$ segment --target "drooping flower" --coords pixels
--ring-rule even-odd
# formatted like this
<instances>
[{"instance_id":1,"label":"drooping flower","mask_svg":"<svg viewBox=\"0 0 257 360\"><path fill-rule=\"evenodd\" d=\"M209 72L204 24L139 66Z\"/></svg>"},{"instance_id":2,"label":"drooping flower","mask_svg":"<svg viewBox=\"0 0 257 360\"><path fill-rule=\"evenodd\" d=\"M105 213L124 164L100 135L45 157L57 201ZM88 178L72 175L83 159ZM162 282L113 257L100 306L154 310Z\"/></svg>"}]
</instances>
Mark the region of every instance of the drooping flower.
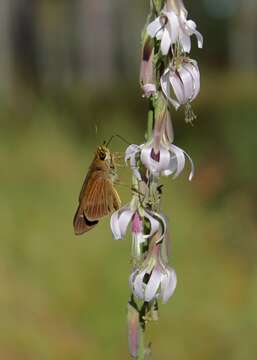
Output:
<instances>
[{"instance_id":1,"label":"drooping flower","mask_svg":"<svg viewBox=\"0 0 257 360\"><path fill-rule=\"evenodd\" d=\"M146 258L141 267L134 269L130 277L130 285L135 296L144 301L149 302L160 297L161 297L165 304L173 294L175 290L177 283L177 279L175 270L170 267L163 259L161 253L161 248L163 245L163 243L156 243L156 236L158 239L159 234L155 234L152 238L148 254Z\"/></svg>"},{"instance_id":2,"label":"drooping flower","mask_svg":"<svg viewBox=\"0 0 257 360\"><path fill-rule=\"evenodd\" d=\"M169 0L161 12L160 16L148 25L147 30L148 34L153 38L155 38L161 41L161 50L163 55L167 55L170 49L173 44L179 43L182 49L185 53L189 53L191 49L191 37L193 34L197 37L198 43L198 47L202 49L203 43L203 38L201 34L196 30L196 23L191 20L187 20L188 13L184 5L182 0Z\"/></svg>"},{"instance_id":3,"label":"drooping flower","mask_svg":"<svg viewBox=\"0 0 257 360\"><path fill-rule=\"evenodd\" d=\"M160 144L158 153L156 154L154 150L154 140L152 139L147 143L139 146L134 144L128 147L126 151L126 161L130 161L130 165L136 163L136 159L139 157L144 166L155 176L161 176L159 175L168 176L173 175L173 179L179 176L183 170L185 166L186 158L188 158L190 162L191 166L191 171L189 177L190 182L194 175L194 167L193 162L189 155L185 151L178 147L173 144L166 145ZM141 179L141 176L139 168L136 168L137 172L134 172L139 180ZM135 165L131 165L133 169Z\"/></svg>"},{"instance_id":4,"label":"drooping flower","mask_svg":"<svg viewBox=\"0 0 257 360\"><path fill-rule=\"evenodd\" d=\"M169 111L168 110L166 101L162 95L159 94L155 103L155 124L152 137L147 143L140 145L133 144L128 147L125 154L125 162L129 161L135 177L141 181L143 177L141 173L140 164L142 163L145 167L152 174L155 176L161 176L159 175L168 176L173 175L174 178L179 177L185 166L186 158L190 159L191 169L189 180L193 179L194 169L193 161L187 153L172 143L174 138L174 134Z\"/></svg>"},{"instance_id":5,"label":"drooping flower","mask_svg":"<svg viewBox=\"0 0 257 360\"><path fill-rule=\"evenodd\" d=\"M161 78L161 87L164 94L169 101L175 108L177 110L181 105L185 105L192 102L196 98L199 93L200 89L200 74L198 66L196 60L187 59L183 59L183 61L177 65L172 65L166 69Z\"/></svg>"},{"instance_id":6,"label":"drooping flower","mask_svg":"<svg viewBox=\"0 0 257 360\"><path fill-rule=\"evenodd\" d=\"M166 219L161 215L150 210L141 208L139 213L138 209L134 208L131 201L131 204L126 205L111 215L111 228L113 235L114 239L119 240L124 238L126 234L129 224L132 224L132 231L133 237L136 242L138 246L155 233L161 229L161 234L159 240L160 241L162 240L166 231ZM144 233L143 224L144 218L149 222L150 226L149 232L146 234Z\"/></svg>"}]
</instances>

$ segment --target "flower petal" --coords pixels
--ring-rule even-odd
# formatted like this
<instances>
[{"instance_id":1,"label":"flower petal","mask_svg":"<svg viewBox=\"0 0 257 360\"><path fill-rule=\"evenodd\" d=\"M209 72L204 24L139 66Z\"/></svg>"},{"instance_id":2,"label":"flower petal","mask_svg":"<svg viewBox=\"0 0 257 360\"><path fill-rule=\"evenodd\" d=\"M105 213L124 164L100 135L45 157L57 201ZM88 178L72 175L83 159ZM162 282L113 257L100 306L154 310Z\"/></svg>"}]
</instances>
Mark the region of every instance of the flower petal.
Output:
<instances>
[{"instance_id":1,"label":"flower petal","mask_svg":"<svg viewBox=\"0 0 257 360\"><path fill-rule=\"evenodd\" d=\"M156 212L152 212L152 218L157 222L155 225L153 222L153 227L151 231L151 236L155 234L159 229L161 226L161 233L159 237L156 241L156 244L159 244L163 240L167 230L167 222L164 216L163 215ZM155 220L158 219L157 221ZM158 227L157 226L158 223Z\"/></svg>"},{"instance_id":2,"label":"flower petal","mask_svg":"<svg viewBox=\"0 0 257 360\"><path fill-rule=\"evenodd\" d=\"M186 103L187 101L186 96L185 98L185 93L182 81L179 76L178 73L174 72L171 72L170 75L169 79L179 104L182 105Z\"/></svg>"},{"instance_id":3,"label":"flower petal","mask_svg":"<svg viewBox=\"0 0 257 360\"><path fill-rule=\"evenodd\" d=\"M182 81L184 92L185 98L185 102L187 102L193 98L194 94L194 79L190 70L188 70L184 65L179 71L179 75Z\"/></svg>"},{"instance_id":4,"label":"flower petal","mask_svg":"<svg viewBox=\"0 0 257 360\"><path fill-rule=\"evenodd\" d=\"M160 222L153 217L150 212L146 211L145 212L145 216L150 222L151 227L150 234L146 235L146 238L148 238L152 236L153 234L157 232L160 226Z\"/></svg>"},{"instance_id":5,"label":"flower petal","mask_svg":"<svg viewBox=\"0 0 257 360\"><path fill-rule=\"evenodd\" d=\"M190 35L189 35L186 33L182 31L180 31L179 35L179 39L182 47L185 53L190 53L191 49L191 40Z\"/></svg>"},{"instance_id":6,"label":"flower petal","mask_svg":"<svg viewBox=\"0 0 257 360\"><path fill-rule=\"evenodd\" d=\"M110 222L111 228L112 233L115 240L118 240L122 238L119 223L119 211L117 211L112 214Z\"/></svg>"},{"instance_id":7,"label":"flower petal","mask_svg":"<svg viewBox=\"0 0 257 360\"><path fill-rule=\"evenodd\" d=\"M145 284L143 282L144 277L146 273L146 270L142 270L144 271L139 272L137 276L135 278L133 284L133 292L135 296L142 300L144 300Z\"/></svg>"},{"instance_id":8,"label":"flower petal","mask_svg":"<svg viewBox=\"0 0 257 360\"><path fill-rule=\"evenodd\" d=\"M123 207L123 208L113 214L111 218L111 229L115 240L117 240L121 239L125 236L127 229L128 226L131 220L134 213L135 212L131 211L128 207Z\"/></svg>"},{"instance_id":9,"label":"flower petal","mask_svg":"<svg viewBox=\"0 0 257 360\"><path fill-rule=\"evenodd\" d=\"M171 99L170 92L170 79L169 81L170 75L170 69L166 69L160 80L162 90L164 94L168 100L177 111L180 106L180 103L176 100L172 98Z\"/></svg>"},{"instance_id":10,"label":"flower petal","mask_svg":"<svg viewBox=\"0 0 257 360\"><path fill-rule=\"evenodd\" d=\"M161 50L163 55L167 55L169 51L171 44L171 40L170 35L167 29L165 27L161 41L161 46L160 44Z\"/></svg>"},{"instance_id":11,"label":"flower petal","mask_svg":"<svg viewBox=\"0 0 257 360\"><path fill-rule=\"evenodd\" d=\"M191 167L191 169L189 177L189 181L191 181L193 178L195 174L195 168L194 163L191 157L184 151L184 153L188 159L190 163Z\"/></svg>"},{"instance_id":12,"label":"flower petal","mask_svg":"<svg viewBox=\"0 0 257 360\"><path fill-rule=\"evenodd\" d=\"M162 24L160 20L160 17L157 18L147 26L147 32L152 38L156 37L157 33L162 29Z\"/></svg>"},{"instance_id":13,"label":"flower petal","mask_svg":"<svg viewBox=\"0 0 257 360\"><path fill-rule=\"evenodd\" d=\"M192 101L196 98L200 91L200 73L197 62L194 60L190 60L190 62L185 64L184 67L186 69L190 72L193 80L193 88L194 86L193 95L191 101Z\"/></svg>"},{"instance_id":14,"label":"flower petal","mask_svg":"<svg viewBox=\"0 0 257 360\"><path fill-rule=\"evenodd\" d=\"M168 22L166 26L169 32L171 44L175 44L178 38L179 30L179 21L177 15L172 11L165 13L168 19Z\"/></svg>"},{"instance_id":15,"label":"flower petal","mask_svg":"<svg viewBox=\"0 0 257 360\"><path fill-rule=\"evenodd\" d=\"M144 147L141 152L141 160L145 167L153 174L157 176L168 167L170 159L170 155L169 151L165 148L161 146L160 148L160 152L159 161L154 160L151 155L153 149L151 144Z\"/></svg>"},{"instance_id":16,"label":"flower petal","mask_svg":"<svg viewBox=\"0 0 257 360\"><path fill-rule=\"evenodd\" d=\"M127 230L127 228L132 219L132 217L134 213L133 211L126 209L128 210L122 211L119 217L119 224L121 232L122 239L125 235Z\"/></svg>"},{"instance_id":17,"label":"flower petal","mask_svg":"<svg viewBox=\"0 0 257 360\"><path fill-rule=\"evenodd\" d=\"M169 299L173 294L176 288L177 284L177 278L175 270L171 268L167 268L169 269L166 269L166 273L163 277L161 284L161 294L163 302L163 303L167 303Z\"/></svg>"},{"instance_id":18,"label":"flower petal","mask_svg":"<svg viewBox=\"0 0 257 360\"><path fill-rule=\"evenodd\" d=\"M139 271L137 268L133 270L129 278L129 285L132 290L133 290L134 282L137 275Z\"/></svg>"},{"instance_id":19,"label":"flower petal","mask_svg":"<svg viewBox=\"0 0 257 360\"><path fill-rule=\"evenodd\" d=\"M158 267L156 266L153 271L147 284L145 290L145 295L144 297L145 301L149 302L154 299L157 295L158 290L161 283L162 275L162 274Z\"/></svg>"},{"instance_id":20,"label":"flower petal","mask_svg":"<svg viewBox=\"0 0 257 360\"><path fill-rule=\"evenodd\" d=\"M177 165L175 174L174 175L174 179L176 178L180 175L183 170L185 166L185 158L184 151L178 147L173 144L170 146L172 153L173 151L176 161Z\"/></svg>"},{"instance_id":21,"label":"flower petal","mask_svg":"<svg viewBox=\"0 0 257 360\"><path fill-rule=\"evenodd\" d=\"M196 23L194 21L190 20L189 19L186 23L185 28L189 35L193 35L193 34L197 37L198 43L198 48L202 48L203 46L203 38L202 34L198 31L196 29Z\"/></svg>"}]
</instances>

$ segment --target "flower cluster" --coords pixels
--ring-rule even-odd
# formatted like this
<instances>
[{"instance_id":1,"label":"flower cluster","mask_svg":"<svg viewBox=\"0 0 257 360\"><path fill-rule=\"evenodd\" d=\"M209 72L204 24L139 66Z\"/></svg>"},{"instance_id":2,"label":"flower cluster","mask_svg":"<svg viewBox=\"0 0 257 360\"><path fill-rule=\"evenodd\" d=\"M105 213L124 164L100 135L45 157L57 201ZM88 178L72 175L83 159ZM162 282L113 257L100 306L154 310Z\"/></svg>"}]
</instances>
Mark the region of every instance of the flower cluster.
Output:
<instances>
[{"instance_id":1,"label":"flower cluster","mask_svg":"<svg viewBox=\"0 0 257 360\"><path fill-rule=\"evenodd\" d=\"M144 96L149 97L156 93L157 85L160 85L162 92L171 105L177 110L182 106L185 106L185 118L186 122L191 122L196 118L191 108L191 104L200 92L200 74L197 62L189 57L191 49L191 39L192 35L196 36L199 48L203 48L203 37L197 29L196 23L192 20L188 20L188 13L184 5L182 0L167 0L165 5L158 17L148 24L143 46L141 66L140 78ZM160 79L154 78L154 43L158 45L160 55L165 58L164 65L164 70L160 74Z\"/></svg>"},{"instance_id":2,"label":"flower cluster","mask_svg":"<svg viewBox=\"0 0 257 360\"><path fill-rule=\"evenodd\" d=\"M125 154L125 161L131 168L133 174L132 201L113 214L111 220L111 227L114 239L119 240L124 238L129 229L132 236L132 259L133 269L129 279L132 296L129 305L129 314L128 319L130 352L133 357L137 357L139 344L140 328L144 329L147 320L156 320L157 303L160 298L165 304L173 294L177 284L177 278L175 270L168 265L168 242L167 219L160 209L160 203L162 192L162 186L159 178L170 176L174 179L180 175L188 162L190 166L189 181L194 177L194 164L188 153L174 144L174 134L170 112L173 106L177 111L181 106L185 106L185 116L186 122L191 122L196 118L190 105L196 98L200 91L200 74L197 62L189 57L191 49L191 37L195 35L200 49L203 45L203 38L197 29L195 22L188 19L188 13L182 0L166 0L164 7L160 10L157 0L152 0L152 10L143 34L142 58L140 72L140 84L143 91L143 96L149 100L148 125L145 143L139 145L133 144L128 147ZM143 301L141 309L135 299Z\"/></svg>"},{"instance_id":3,"label":"flower cluster","mask_svg":"<svg viewBox=\"0 0 257 360\"><path fill-rule=\"evenodd\" d=\"M167 302L174 292L177 284L177 279L175 270L171 268L168 264L164 259L162 255L162 250L165 249L165 242L159 243L159 235L157 232L150 240L149 249L145 260L141 266L134 269L130 277L130 285L133 292L138 298L147 302L150 302L156 299L161 298L164 304Z\"/></svg>"},{"instance_id":4,"label":"flower cluster","mask_svg":"<svg viewBox=\"0 0 257 360\"><path fill-rule=\"evenodd\" d=\"M174 136L169 107L170 103L176 110L182 105L186 106L187 121L191 121L195 117L190 109L190 105L200 92L200 75L197 62L188 57L191 47L191 36L195 35L200 49L203 45L203 36L197 31L195 22L188 19L188 14L182 0L167 0L159 15L147 25L143 44L140 74L140 81L145 97L150 99L153 124L152 130L148 136L146 143L139 145L133 144L128 147L125 154L125 160L131 167L135 186L131 203L126 205L111 216L111 228L115 239L123 239L127 232L129 225L131 225L132 241L132 258L135 265L129 281L134 295L138 298L147 302L162 298L165 303L175 290L177 280L175 271L168 266L167 260L164 261L162 255L167 233L167 222L165 216L160 213L159 206L161 191L158 183L160 176L171 176L176 179L182 172L188 159L191 168L189 180L193 179L194 171L193 161L185 151L174 144ZM158 62L162 61L162 67Z\"/></svg>"}]
</instances>

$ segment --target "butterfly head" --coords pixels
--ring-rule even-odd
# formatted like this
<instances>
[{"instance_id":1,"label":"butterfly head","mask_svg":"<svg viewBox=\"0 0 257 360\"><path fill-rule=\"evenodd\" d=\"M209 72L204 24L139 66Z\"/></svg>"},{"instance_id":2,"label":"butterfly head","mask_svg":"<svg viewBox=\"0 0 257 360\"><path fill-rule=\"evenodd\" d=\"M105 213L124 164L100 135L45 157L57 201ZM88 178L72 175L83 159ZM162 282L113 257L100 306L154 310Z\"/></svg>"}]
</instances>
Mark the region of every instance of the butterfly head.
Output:
<instances>
[{"instance_id":1,"label":"butterfly head","mask_svg":"<svg viewBox=\"0 0 257 360\"><path fill-rule=\"evenodd\" d=\"M102 145L98 147L96 154L97 158L103 161L109 160L111 159L111 155L109 149L104 145Z\"/></svg>"}]
</instances>

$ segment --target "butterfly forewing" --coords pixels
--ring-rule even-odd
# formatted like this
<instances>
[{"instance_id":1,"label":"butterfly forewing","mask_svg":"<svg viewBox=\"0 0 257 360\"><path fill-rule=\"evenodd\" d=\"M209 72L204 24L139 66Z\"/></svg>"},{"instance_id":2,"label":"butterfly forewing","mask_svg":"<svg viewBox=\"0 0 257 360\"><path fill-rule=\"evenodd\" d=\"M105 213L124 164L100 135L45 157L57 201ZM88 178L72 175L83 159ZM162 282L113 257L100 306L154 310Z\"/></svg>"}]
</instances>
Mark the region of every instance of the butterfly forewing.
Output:
<instances>
[{"instance_id":1,"label":"butterfly forewing","mask_svg":"<svg viewBox=\"0 0 257 360\"><path fill-rule=\"evenodd\" d=\"M73 223L75 234L79 235L90 230L97 224L99 219L112 213L112 212L120 208L120 198L113 184L116 173L115 165L112 157L108 149L104 147L99 147L87 175L81 190L79 198L79 206L75 215Z\"/></svg>"}]
</instances>

